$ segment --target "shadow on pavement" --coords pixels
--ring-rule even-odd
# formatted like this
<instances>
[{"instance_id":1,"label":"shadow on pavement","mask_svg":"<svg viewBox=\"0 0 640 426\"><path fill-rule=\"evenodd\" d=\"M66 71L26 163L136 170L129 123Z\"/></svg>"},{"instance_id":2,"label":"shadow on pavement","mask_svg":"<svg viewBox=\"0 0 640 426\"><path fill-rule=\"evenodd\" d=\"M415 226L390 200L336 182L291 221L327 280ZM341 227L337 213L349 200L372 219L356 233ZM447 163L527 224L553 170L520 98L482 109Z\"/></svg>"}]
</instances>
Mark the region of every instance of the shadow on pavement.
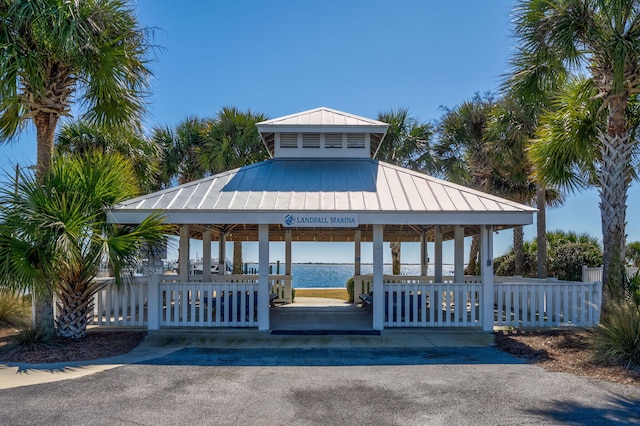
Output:
<instances>
[{"instance_id":1,"label":"shadow on pavement","mask_svg":"<svg viewBox=\"0 0 640 426\"><path fill-rule=\"evenodd\" d=\"M528 413L548 418L553 423L559 422L563 424L574 425L619 425L640 424L640 402L636 400L632 400L616 396L607 398L605 407L596 407L580 404L574 401L555 401L552 406L547 406L543 409L531 410L527 410Z\"/></svg>"},{"instance_id":2,"label":"shadow on pavement","mask_svg":"<svg viewBox=\"0 0 640 426\"><path fill-rule=\"evenodd\" d=\"M463 348L321 348L241 349L191 348L182 349L165 356L137 363L149 365L209 366L353 366L461 364L525 364L525 361L504 353L494 348Z\"/></svg>"}]
</instances>

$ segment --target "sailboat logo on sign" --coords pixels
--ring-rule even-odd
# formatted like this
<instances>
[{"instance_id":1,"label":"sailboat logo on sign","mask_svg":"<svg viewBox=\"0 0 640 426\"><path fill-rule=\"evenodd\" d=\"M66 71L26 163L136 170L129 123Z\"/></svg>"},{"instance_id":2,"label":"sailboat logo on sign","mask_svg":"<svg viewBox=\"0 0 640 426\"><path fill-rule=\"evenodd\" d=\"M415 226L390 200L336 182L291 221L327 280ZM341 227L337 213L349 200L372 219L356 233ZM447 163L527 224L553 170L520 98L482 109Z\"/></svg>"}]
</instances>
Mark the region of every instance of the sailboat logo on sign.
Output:
<instances>
[{"instance_id":1,"label":"sailboat logo on sign","mask_svg":"<svg viewBox=\"0 0 640 426\"><path fill-rule=\"evenodd\" d=\"M358 215L354 214L286 214L283 218L282 226L291 227L357 227L359 224L359 220Z\"/></svg>"}]
</instances>

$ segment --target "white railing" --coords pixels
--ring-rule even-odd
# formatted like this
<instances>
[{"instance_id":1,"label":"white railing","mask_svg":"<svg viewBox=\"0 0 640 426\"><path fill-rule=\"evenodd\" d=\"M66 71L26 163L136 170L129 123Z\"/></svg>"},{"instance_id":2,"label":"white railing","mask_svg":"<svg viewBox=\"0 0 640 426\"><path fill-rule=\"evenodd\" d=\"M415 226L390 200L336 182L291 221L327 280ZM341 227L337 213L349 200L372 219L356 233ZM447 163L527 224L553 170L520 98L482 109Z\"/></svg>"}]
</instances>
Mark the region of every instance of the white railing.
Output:
<instances>
[{"instance_id":1,"label":"white railing","mask_svg":"<svg viewBox=\"0 0 640 426\"><path fill-rule=\"evenodd\" d=\"M181 282L179 275L161 275L163 276L141 277L136 280L136 284L118 289L106 279L98 279L107 283L94 297L94 315L92 324L97 325L122 326L146 326L156 330L159 326L210 327L250 327L257 326L257 307L258 275L235 275L213 276L210 282ZM286 301L287 293L291 297L291 276L279 275L270 275L269 279L271 292L279 295L274 301Z\"/></svg>"},{"instance_id":2,"label":"white railing","mask_svg":"<svg viewBox=\"0 0 640 426\"><path fill-rule=\"evenodd\" d=\"M150 278L140 277L133 286L126 286L119 290L105 280L105 286L94 296L94 315L92 324L115 326L146 326L151 329L166 327L257 327L257 311L258 275L232 275L212 277L212 282L180 282L177 275L156 276ZM494 310L494 325L522 327L591 326L600 322L601 282L568 282L516 277L494 277L494 299L486 304ZM482 327L482 285L478 276L465 276L464 283L433 283L433 277L417 276L396 276L384 275L383 279L384 327ZM284 299L291 277L283 275L269 275L271 293L277 293L279 299ZM356 288L355 297L373 290L371 275L355 277Z\"/></svg>"},{"instance_id":3,"label":"white railing","mask_svg":"<svg viewBox=\"0 0 640 426\"><path fill-rule=\"evenodd\" d=\"M573 326L591 326L599 324L601 300L601 282L566 282L554 280L531 282L524 282L519 278L511 281L507 279L498 283L494 283L494 325L534 327Z\"/></svg>"},{"instance_id":4,"label":"white railing","mask_svg":"<svg viewBox=\"0 0 640 426\"><path fill-rule=\"evenodd\" d=\"M271 286L271 293L277 294L277 297L272 301L279 303L292 303L292 275L270 275L269 278Z\"/></svg>"},{"instance_id":5,"label":"white railing","mask_svg":"<svg viewBox=\"0 0 640 426\"><path fill-rule=\"evenodd\" d=\"M391 327L481 327L481 286L477 284L457 283L426 283L409 279L398 280L396 276L393 282L384 282L384 326Z\"/></svg>"},{"instance_id":6,"label":"white railing","mask_svg":"<svg viewBox=\"0 0 640 426\"><path fill-rule=\"evenodd\" d=\"M159 300L161 304L159 326L210 327L251 327L257 325L257 304L258 282L197 283L172 281L159 283Z\"/></svg>"},{"instance_id":7,"label":"white railing","mask_svg":"<svg viewBox=\"0 0 640 426\"><path fill-rule=\"evenodd\" d=\"M269 276L271 292L279 295L274 301L280 303L292 303L292 275L272 275ZM236 275L213 275L209 282L218 283L230 282L233 283L239 283L252 282L257 280L257 275L240 274ZM199 274L193 274L189 276L189 282L202 282L203 276ZM163 281L179 281L179 277L176 275L163 275Z\"/></svg>"},{"instance_id":8,"label":"white railing","mask_svg":"<svg viewBox=\"0 0 640 426\"><path fill-rule=\"evenodd\" d=\"M96 279L105 283L104 287L94 295L94 315L91 324L96 325L121 326L147 326L148 277L137 277L134 283L125 286L119 289L112 283L112 279L108 278L101 278Z\"/></svg>"},{"instance_id":9,"label":"white railing","mask_svg":"<svg viewBox=\"0 0 640 426\"><path fill-rule=\"evenodd\" d=\"M503 326L545 327L560 326L590 326L598 324L600 317L601 295L601 282L564 282L553 279L543 280L532 278L494 276L494 325ZM483 305L481 301L482 287L480 276L464 276L464 283L451 283L446 276L443 283L433 283L433 276L385 276L383 277L384 299L384 327L481 327ZM367 293L372 290L372 276L355 276L355 285L354 295L357 302L359 293Z\"/></svg>"},{"instance_id":10,"label":"white railing","mask_svg":"<svg viewBox=\"0 0 640 426\"><path fill-rule=\"evenodd\" d=\"M594 282L598 281L602 282L603 278L602 276L603 268L601 267L592 267L582 266L582 282ZM638 272L639 268L635 267L626 267L627 276L630 278L634 276Z\"/></svg>"},{"instance_id":11,"label":"white railing","mask_svg":"<svg viewBox=\"0 0 640 426\"><path fill-rule=\"evenodd\" d=\"M369 274L370 275L358 275L354 276L354 302L358 304L358 295L362 293L367 294L373 291L373 276ZM414 282L426 284L430 284L435 283L435 276L416 276L402 275L398 276L394 275L383 275L383 282L387 283L396 282ZM479 284L482 282L480 276L470 275L465 275L462 281L466 284ZM442 276L442 283L449 284L454 283L454 276Z\"/></svg>"}]
</instances>

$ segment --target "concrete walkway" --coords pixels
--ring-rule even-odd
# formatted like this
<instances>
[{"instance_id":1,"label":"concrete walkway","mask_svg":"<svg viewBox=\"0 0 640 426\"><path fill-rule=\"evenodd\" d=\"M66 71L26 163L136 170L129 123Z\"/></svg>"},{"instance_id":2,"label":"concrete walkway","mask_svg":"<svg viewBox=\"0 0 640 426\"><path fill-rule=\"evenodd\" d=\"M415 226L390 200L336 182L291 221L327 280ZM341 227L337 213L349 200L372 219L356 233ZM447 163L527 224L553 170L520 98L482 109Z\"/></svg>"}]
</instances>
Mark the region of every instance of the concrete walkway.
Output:
<instances>
[{"instance_id":1,"label":"concrete walkway","mask_svg":"<svg viewBox=\"0 0 640 426\"><path fill-rule=\"evenodd\" d=\"M124 365L144 363L156 359L164 359L174 353L181 354L183 350L202 350L213 349L230 353L242 351L277 349L286 350L333 349L337 351L359 348L368 350L369 358L386 357L387 352L374 352L378 350L411 349L458 348L487 348L493 344L493 335L477 330L444 329L440 330L398 329L383 330L380 335L274 335L254 329L215 329L173 328L148 333L142 343L130 353L105 359L49 364L28 364L20 363L0 364L0 389L10 388L82 377ZM371 313L362 308L339 299L297 297L295 303L271 308L271 330L303 330L366 331L372 329ZM290 351L273 354L289 359ZM319 352L319 356L333 356L330 352ZM265 363L274 363L268 359Z\"/></svg>"},{"instance_id":2,"label":"concrete walkway","mask_svg":"<svg viewBox=\"0 0 640 426\"><path fill-rule=\"evenodd\" d=\"M272 330L372 330L372 313L347 301L337 299L327 298L295 297L295 303L276 306L270 310L270 324Z\"/></svg>"},{"instance_id":3,"label":"concrete walkway","mask_svg":"<svg viewBox=\"0 0 640 426\"><path fill-rule=\"evenodd\" d=\"M153 332L149 332L142 343L130 353L110 358L88 361L48 364L26 364L20 363L0 364L0 389L5 389L41 383L45 383L81 377L128 364L136 364L163 357L184 349L215 349L229 351L239 350L272 349L322 349L333 348L342 349L365 348L419 348L489 347L494 340L491 334L480 332L463 332L447 330L440 331L384 330L380 336L343 335L331 336L300 336L276 335L251 329L215 330L172 329Z\"/></svg>"},{"instance_id":4,"label":"concrete walkway","mask_svg":"<svg viewBox=\"0 0 640 426\"><path fill-rule=\"evenodd\" d=\"M432 337L421 338L413 333L393 332L378 336L366 336L365 342L376 337L391 343L411 345L405 348L355 348L339 347L344 336L295 336L295 341L277 336L238 332L228 336L174 332L151 333L141 347L129 355L130 360L145 354L144 348L167 352L164 356L156 353L154 358L74 380L70 383L51 383L0 390L0 423L8 425L101 425L110 426L135 424L298 425L335 425L356 424L379 425L521 425L526 424L619 425L640 424L640 388L544 370L491 347L433 347ZM244 339L270 339L275 336L281 345L314 346L310 348L241 349L250 346ZM448 335L449 343L469 337L437 332L438 338ZM226 345L235 349L219 348Z\"/></svg>"}]
</instances>

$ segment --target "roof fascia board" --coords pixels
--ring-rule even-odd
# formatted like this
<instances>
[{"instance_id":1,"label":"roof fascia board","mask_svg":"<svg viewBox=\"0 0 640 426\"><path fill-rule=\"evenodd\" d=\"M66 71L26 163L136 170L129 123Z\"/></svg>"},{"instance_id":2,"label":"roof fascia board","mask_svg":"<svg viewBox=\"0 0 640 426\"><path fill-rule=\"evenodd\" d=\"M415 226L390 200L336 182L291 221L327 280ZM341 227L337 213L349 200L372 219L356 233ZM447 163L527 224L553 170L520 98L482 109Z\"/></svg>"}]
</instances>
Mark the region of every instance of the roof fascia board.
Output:
<instances>
[{"instance_id":1,"label":"roof fascia board","mask_svg":"<svg viewBox=\"0 0 640 426\"><path fill-rule=\"evenodd\" d=\"M469 212L397 213L364 213L353 211L322 211L318 213L335 214L358 214L360 225L371 225L375 224L390 225L528 225L533 223L533 211L511 212ZM296 212L290 211L254 212L225 210L217 212L213 211L169 211L161 212L165 218L166 223L173 224L281 224L285 214L294 213L310 213L306 211ZM141 222L151 214L158 211L141 210L137 211L122 211L112 210L107 213L107 222L112 223L133 224Z\"/></svg>"}]
</instances>

